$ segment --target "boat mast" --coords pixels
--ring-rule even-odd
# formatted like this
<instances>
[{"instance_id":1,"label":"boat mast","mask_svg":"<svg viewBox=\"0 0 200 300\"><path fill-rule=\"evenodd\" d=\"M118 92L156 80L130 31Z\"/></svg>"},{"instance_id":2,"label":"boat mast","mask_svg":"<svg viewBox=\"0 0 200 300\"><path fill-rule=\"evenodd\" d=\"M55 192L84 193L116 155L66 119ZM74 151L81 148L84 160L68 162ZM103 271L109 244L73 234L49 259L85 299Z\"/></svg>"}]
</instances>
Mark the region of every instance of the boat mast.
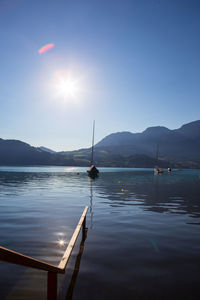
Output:
<instances>
[{"instance_id":1,"label":"boat mast","mask_svg":"<svg viewBox=\"0 0 200 300\"><path fill-rule=\"evenodd\" d=\"M158 165L158 160L159 148L159 144L157 143L156 156L156 160Z\"/></svg>"},{"instance_id":2,"label":"boat mast","mask_svg":"<svg viewBox=\"0 0 200 300\"><path fill-rule=\"evenodd\" d=\"M91 160L91 165L93 165L93 161L94 147L94 138L95 124L95 119L93 122L93 130L92 143L92 147Z\"/></svg>"}]
</instances>

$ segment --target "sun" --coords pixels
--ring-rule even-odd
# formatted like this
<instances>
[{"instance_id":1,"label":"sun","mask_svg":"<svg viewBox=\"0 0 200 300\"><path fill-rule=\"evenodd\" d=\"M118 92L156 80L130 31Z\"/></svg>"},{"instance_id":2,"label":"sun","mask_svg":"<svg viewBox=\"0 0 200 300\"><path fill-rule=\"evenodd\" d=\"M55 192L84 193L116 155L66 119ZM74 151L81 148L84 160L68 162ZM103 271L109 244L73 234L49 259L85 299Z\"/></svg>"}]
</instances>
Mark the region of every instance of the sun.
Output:
<instances>
[{"instance_id":1,"label":"sun","mask_svg":"<svg viewBox=\"0 0 200 300\"><path fill-rule=\"evenodd\" d=\"M62 78L57 82L56 86L56 90L59 96L63 96L65 98L75 98L77 95L79 89L78 88L78 82L69 78Z\"/></svg>"},{"instance_id":2,"label":"sun","mask_svg":"<svg viewBox=\"0 0 200 300\"><path fill-rule=\"evenodd\" d=\"M54 79L54 88L56 95L54 95L58 98L62 98L64 100L77 99L80 95L80 80L74 77L69 73L67 73L63 71L60 71L56 73Z\"/></svg>"}]
</instances>

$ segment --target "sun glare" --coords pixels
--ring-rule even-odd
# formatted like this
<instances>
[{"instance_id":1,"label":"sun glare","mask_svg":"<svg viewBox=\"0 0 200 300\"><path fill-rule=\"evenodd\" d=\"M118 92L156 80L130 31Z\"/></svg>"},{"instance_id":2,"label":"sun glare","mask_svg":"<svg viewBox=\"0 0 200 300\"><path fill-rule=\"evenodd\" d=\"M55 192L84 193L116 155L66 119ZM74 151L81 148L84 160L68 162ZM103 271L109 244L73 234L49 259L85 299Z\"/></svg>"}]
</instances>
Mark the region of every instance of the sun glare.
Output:
<instances>
[{"instance_id":1,"label":"sun glare","mask_svg":"<svg viewBox=\"0 0 200 300\"><path fill-rule=\"evenodd\" d=\"M63 247L65 245L65 241L62 239L61 238L58 242L58 246Z\"/></svg>"},{"instance_id":2,"label":"sun glare","mask_svg":"<svg viewBox=\"0 0 200 300\"><path fill-rule=\"evenodd\" d=\"M70 79L61 79L60 82L57 83L56 87L57 91L61 96L68 97L72 97L74 98L76 96L78 89L77 83L74 79L74 81Z\"/></svg>"},{"instance_id":3,"label":"sun glare","mask_svg":"<svg viewBox=\"0 0 200 300\"><path fill-rule=\"evenodd\" d=\"M56 97L61 98L64 100L74 99L75 100L79 96L80 88L80 84L79 80L74 78L69 74L63 73L65 72L61 72L56 74L54 82L55 82L54 88L55 88L56 93Z\"/></svg>"}]
</instances>

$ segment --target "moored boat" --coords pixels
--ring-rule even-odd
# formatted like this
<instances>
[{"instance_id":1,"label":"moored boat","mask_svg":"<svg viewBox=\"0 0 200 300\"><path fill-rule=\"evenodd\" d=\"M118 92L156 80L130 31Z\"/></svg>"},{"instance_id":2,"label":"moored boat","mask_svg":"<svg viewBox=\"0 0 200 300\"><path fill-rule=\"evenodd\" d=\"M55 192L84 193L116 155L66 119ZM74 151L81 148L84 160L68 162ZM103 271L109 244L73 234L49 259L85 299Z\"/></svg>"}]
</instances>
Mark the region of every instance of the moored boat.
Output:
<instances>
[{"instance_id":1,"label":"moored boat","mask_svg":"<svg viewBox=\"0 0 200 300\"><path fill-rule=\"evenodd\" d=\"M154 174L162 174L163 173L163 169L158 167L159 166L155 166L154 169ZM159 148L159 144L157 144L156 159L158 165L158 158Z\"/></svg>"},{"instance_id":2,"label":"moored boat","mask_svg":"<svg viewBox=\"0 0 200 300\"><path fill-rule=\"evenodd\" d=\"M95 121L93 121L93 133L92 142L91 157L91 165L89 169L87 171L88 175L92 177L96 177L98 175L99 171L95 166L94 163L94 137L95 125Z\"/></svg>"},{"instance_id":3,"label":"moored boat","mask_svg":"<svg viewBox=\"0 0 200 300\"><path fill-rule=\"evenodd\" d=\"M160 174L164 172L162 168L158 168L157 166L155 167L154 168L154 173L156 174Z\"/></svg>"},{"instance_id":4,"label":"moored boat","mask_svg":"<svg viewBox=\"0 0 200 300\"><path fill-rule=\"evenodd\" d=\"M96 176L99 172L99 170L94 166L96 165L91 165L91 166L87 171L89 175L91 175Z\"/></svg>"}]
</instances>

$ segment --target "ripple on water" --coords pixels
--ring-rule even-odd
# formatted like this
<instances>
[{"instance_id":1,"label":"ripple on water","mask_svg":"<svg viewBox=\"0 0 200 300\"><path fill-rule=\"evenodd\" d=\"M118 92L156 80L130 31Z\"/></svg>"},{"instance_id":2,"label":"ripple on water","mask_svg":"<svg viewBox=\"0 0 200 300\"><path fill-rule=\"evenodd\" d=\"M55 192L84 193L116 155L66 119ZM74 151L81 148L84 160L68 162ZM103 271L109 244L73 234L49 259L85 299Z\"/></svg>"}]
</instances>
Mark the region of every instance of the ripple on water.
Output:
<instances>
[{"instance_id":1,"label":"ripple on water","mask_svg":"<svg viewBox=\"0 0 200 300\"><path fill-rule=\"evenodd\" d=\"M80 237L75 248L67 270L66 277L59 275L60 299L66 299L67 287L72 288L74 300L107 299L199 299L200 291L200 284L198 262L200 258L199 222L200 214L199 191L199 182L200 171L196 170L173 171L170 175L166 173L161 176L154 176L153 170L147 169L110 169L102 168L99 176L95 181L87 177L86 168L46 167L0 167L0 211L1 245L53 264L58 264L71 237L85 205L89 206L87 221L88 232L85 244L80 246ZM0 299L46 299L46 276L44 272L29 269L0 262L1 275L0 280ZM76 278L75 282L70 278Z\"/></svg>"}]
</instances>

